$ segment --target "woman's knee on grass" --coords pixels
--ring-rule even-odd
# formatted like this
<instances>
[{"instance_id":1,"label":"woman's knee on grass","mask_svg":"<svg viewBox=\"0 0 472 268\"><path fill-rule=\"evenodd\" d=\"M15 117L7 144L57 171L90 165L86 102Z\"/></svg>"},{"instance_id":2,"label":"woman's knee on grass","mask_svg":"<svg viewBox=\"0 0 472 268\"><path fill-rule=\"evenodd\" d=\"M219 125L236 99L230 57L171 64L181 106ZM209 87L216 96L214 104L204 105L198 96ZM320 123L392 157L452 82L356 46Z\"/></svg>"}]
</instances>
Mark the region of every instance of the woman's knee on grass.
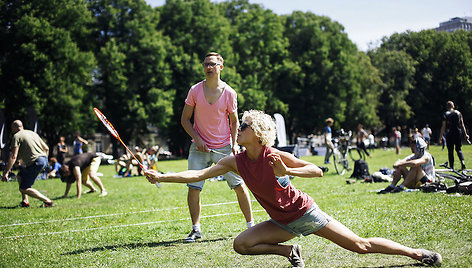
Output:
<instances>
[{"instance_id":1,"label":"woman's knee on grass","mask_svg":"<svg viewBox=\"0 0 472 268\"><path fill-rule=\"evenodd\" d=\"M233 249L238 253L244 255L250 254L250 250L249 252L250 247L252 247L248 241L240 234L234 239L233 244Z\"/></svg>"},{"instance_id":2,"label":"woman's knee on grass","mask_svg":"<svg viewBox=\"0 0 472 268\"><path fill-rule=\"evenodd\" d=\"M254 232L257 228L257 224L256 226L248 229L239 234L234 240L233 243L233 249L238 253L244 255L252 254L251 249L259 243L261 243L261 239L258 235L258 231Z\"/></svg>"}]
</instances>

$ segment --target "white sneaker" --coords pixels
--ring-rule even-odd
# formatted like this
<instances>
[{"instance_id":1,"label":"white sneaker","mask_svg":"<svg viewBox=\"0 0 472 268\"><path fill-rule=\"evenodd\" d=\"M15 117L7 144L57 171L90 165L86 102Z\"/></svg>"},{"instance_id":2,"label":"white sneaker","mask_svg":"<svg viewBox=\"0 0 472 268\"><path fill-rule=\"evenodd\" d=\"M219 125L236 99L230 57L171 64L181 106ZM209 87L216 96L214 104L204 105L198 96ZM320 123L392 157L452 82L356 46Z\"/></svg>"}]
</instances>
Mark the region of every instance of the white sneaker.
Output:
<instances>
[{"instance_id":1,"label":"white sneaker","mask_svg":"<svg viewBox=\"0 0 472 268\"><path fill-rule=\"evenodd\" d=\"M99 196L99 197L103 197L107 195L108 193L105 191L103 191Z\"/></svg>"},{"instance_id":2,"label":"white sneaker","mask_svg":"<svg viewBox=\"0 0 472 268\"><path fill-rule=\"evenodd\" d=\"M439 267L442 263L442 257L439 253L433 252L423 249L423 256L422 263L426 264L426 265Z\"/></svg>"}]
</instances>

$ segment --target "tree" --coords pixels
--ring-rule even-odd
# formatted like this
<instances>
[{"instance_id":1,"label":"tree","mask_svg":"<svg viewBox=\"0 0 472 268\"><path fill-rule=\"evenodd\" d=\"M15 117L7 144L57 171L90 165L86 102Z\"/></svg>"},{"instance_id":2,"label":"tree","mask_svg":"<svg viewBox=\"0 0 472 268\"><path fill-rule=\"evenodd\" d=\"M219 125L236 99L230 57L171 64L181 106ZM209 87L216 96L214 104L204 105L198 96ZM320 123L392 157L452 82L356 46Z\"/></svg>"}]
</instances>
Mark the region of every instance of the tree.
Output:
<instances>
[{"instance_id":1,"label":"tree","mask_svg":"<svg viewBox=\"0 0 472 268\"><path fill-rule=\"evenodd\" d=\"M374 51L369 51L369 55L374 66L379 70L382 83L380 90L380 99L379 114L384 125L388 131L393 127L405 123L414 115L411 107L407 102L407 97L414 88L415 65L416 63L408 54L403 51L391 51L380 48Z\"/></svg>"},{"instance_id":2,"label":"tree","mask_svg":"<svg viewBox=\"0 0 472 268\"><path fill-rule=\"evenodd\" d=\"M391 51L404 51L417 63L413 82L414 88L406 98L407 104L412 107L413 116L409 122L411 126L419 126L429 123L433 130L433 135L439 134L441 115L445 109L445 103L449 100L453 100L462 111L466 125L472 118L472 110L470 99L472 99L472 60L470 40L472 34L469 32L459 31L451 33L428 30L419 32L407 32L393 35L382 40L382 48Z\"/></svg>"},{"instance_id":3,"label":"tree","mask_svg":"<svg viewBox=\"0 0 472 268\"><path fill-rule=\"evenodd\" d=\"M288 105L282 102L278 97L276 92L277 90L278 79L276 70L280 69L284 59L288 56L288 41L283 35L284 28L281 19L270 10L263 9L260 5L254 4L250 5L247 1L232 1L224 4L228 18L232 23L234 30L230 37L234 49L237 53L236 70L241 76L239 100L241 110L257 109L264 110L268 113L271 114L276 112L286 114L288 110Z\"/></svg>"},{"instance_id":4,"label":"tree","mask_svg":"<svg viewBox=\"0 0 472 268\"><path fill-rule=\"evenodd\" d=\"M356 46L349 40L341 25L325 17L317 16L311 13L295 12L285 18L285 35L289 41L290 60L286 59L280 72L279 86L283 86L285 90L278 90L277 93L284 102L289 104L289 115L290 129L305 134L311 133L315 129L321 129L325 118L334 117L337 127L352 128L360 122L368 126L373 126L378 123L376 95L376 89L379 83L378 75L364 55L358 53Z\"/></svg>"},{"instance_id":5,"label":"tree","mask_svg":"<svg viewBox=\"0 0 472 268\"><path fill-rule=\"evenodd\" d=\"M70 134L76 129L87 124L86 116L82 109L86 86L91 84L91 75L95 60L93 54L85 50L85 46L79 39L87 35L86 29L91 20L90 14L86 8L85 1L62 0L58 1L42 0L30 1L0 1L1 14L0 19L1 28L0 37L0 71L0 83L3 89L0 94L0 103L5 109L8 120L25 119L26 107L33 107L39 116L39 120L42 126L42 135L46 138L49 145L56 144L59 135Z\"/></svg>"},{"instance_id":6,"label":"tree","mask_svg":"<svg viewBox=\"0 0 472 268\"><path fill-rule=\"evenodd\" d=\"M172 151L178 154L182 153L186 154L190 142L190 138L180 124L180 117L189 88L203 78L202 60L208 52L213 51L220 53L225 60L225 65L222 75L222 79L229 83L234 89L238 91L237 75L233 66L235 65L231 44L229 40L231 29L229 22L220 12L216 5L207 0L181 1L183 0L168 0L166 4L158 9L161 18L158 27L172 42L174 49L168 50L169 58L169 63L172 73L172 83L171 87L175 92L175 97L173 103L173 108L174 114L169 125L169 133L172 133L169 138L169 145Z\"/></svg>"},{"instance_id":7,"label":"tree","mask_svg":"<svg viewBox=\"0 0 472 268\"><path fill-rule=\"evenodd\" d=\"M167 52L172 49L169 39L164 36L157 29L160 15L143 1L119 0L97 0L89 2L89 7L95 19L93 30L93 39L98 62L92 94L95 104L101 107L103 111L115 124L125 142L133 140L139 144L139 136L149 133L148 126L153 125L165 130L168 126L173 112L170 108L174 97L174 91L169 88L172 83Z\"/></svg>"}]
</instances>

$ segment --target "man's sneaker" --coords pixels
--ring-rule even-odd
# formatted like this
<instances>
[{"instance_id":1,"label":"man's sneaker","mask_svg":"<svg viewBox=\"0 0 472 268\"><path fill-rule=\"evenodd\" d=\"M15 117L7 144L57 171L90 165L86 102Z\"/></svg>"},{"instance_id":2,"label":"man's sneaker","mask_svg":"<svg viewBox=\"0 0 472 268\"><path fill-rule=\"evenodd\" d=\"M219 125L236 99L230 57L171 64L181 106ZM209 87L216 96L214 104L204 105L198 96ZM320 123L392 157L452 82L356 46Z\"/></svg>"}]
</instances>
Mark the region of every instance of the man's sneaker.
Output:
<instances>
[{"instance_id":1,"label":"man's sneaker","mask_svg":"<svg viewBox=\"0 0 472 268\"><path fill-rule=\"evenodd\" d=\"M108 193L105 191L103 191L99 196L99 197L103 197L107 195Z\"/></svg>"},{"instance_id":2,"label":"man's sneaker","mask_svg":"<svg viewBox=\"0 0 472 268\"><path fill-rule=\"evenodd\" d=\"M54 205L53 201L49 202L43 202L43 203L42 207L48 208L49 207L53 207Z\"/></svg>"},{"instance_id":3,"label":"man's sneaker","mask_svg":"<svg viewBox=\"0 0 472 268\"><path fill-rule=\"evenodd\" d=\"M442 262L442 256L438 253L433 252L423 249L423 254L422 263L423 263L430 266L437 266L437 267L441 266Z\"/></svg>"},{"instance_id":4,"label":"man's sneaker","mask_svg":"<svg viewBox=\"0 0 472 268\"><path fill-rule=\"evenodd\" d=\"M390 185L388 186L384 189L379 191L378 194L384 194L392 192L392 191L396 188Z\"/></svg>"},{"instance_id":5,"label":"man's sneaker","mask_svg":"<svg viewBox=\"0 0 472 268\"><path fill-rule=\"evenodd\" d=\"M403 189L405 188L398 186L396 187L390 192L395 193L403 192L405 190Z\"/></svg>"},{"instance_id":6,"label":"man's sneaker","mask_svg":"<svg viewBox=\"0 0 472 268\"><path fill-rule=\"evenodd\" d=\"M18 205L21 207L30 207L30 203L26 202L23 202L23 201Z\"/></svg>"},{"instance_id":7,"label":"man's sneaker","mask_svg":"<svg viewBox=\"0 0 472 268\"><path fill-rule=\"evenodd\" d=\"M184 242L189 242L187 243L195 242L196 240L201 238L202 236L200 231L192 230L190 234L189 234L187 238L184 239Z\"/></svg>"},{"instance_id":8,"label":"man's sneaker","mask_svg":"<svg viewBox=\"0 0 472 268\"><path fill-rule=\"evenodd\" d=\"M305 267L304 262L302 258L301 251L301 247L302 246L294 244L296 245L292 245L291 255L289 258L289 260L292 265L292 267Z\"/></svg>"}]
</instances>

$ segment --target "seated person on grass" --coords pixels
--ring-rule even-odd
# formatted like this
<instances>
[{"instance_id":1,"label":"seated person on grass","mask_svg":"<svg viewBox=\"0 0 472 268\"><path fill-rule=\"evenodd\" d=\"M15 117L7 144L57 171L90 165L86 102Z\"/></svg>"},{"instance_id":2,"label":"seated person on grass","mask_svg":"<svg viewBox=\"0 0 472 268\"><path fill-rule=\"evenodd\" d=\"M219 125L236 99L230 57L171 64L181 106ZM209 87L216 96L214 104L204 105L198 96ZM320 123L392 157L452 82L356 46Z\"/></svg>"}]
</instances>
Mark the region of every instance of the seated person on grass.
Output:
<instances>
[{"instance_id":1,"label":"seated person on grass","mask_svg":"<svg viewBox=\"0 0 472 268\"><path fill-rule=\"evenodd\" d=\"M240 254L247 255L263 255L272 254L286 257L294 267L304 267L300 245L287 245L283 243L298 236L314 234L327 239L348 250L362 254L371 253L379 253L406 256L429 265L440 265L442 261L441 255L424 249L411 248L383 238L361 238L345 226L322 211L315 202L312 197L294 187L288 176L295 176L309 178L323 176L322 170L312 163L297 158L289 153L280 151L271 147L274 143L276 135L276 124L270 116L260 111L251 110L244 113L237 137L238 144L242 145L246 150L235 155L229 155L218 161L216 165L200 170L189 170L177 173L161 174L154 170L148 170L143 173L151 183L162 182L191 183L225 174L230 171L240 174L249 189L271 218L245 230L234 239L233 246L234 250Z\"/></svg>"},{"instance_id":2,"label":"seated person on grass","mask_svg":"<svg viewBox=\"0 0 472 268\"><path fill-rule=\"evenodd\" d=\"M434 159L432 155L426 151L427 143L420 137L413 138L413 135L409 135L409 142L412 154L401 160L396 161L393 166L394 168L392 184L377 193L381 194L402 192L406 187L412 189L418 188L423 184L429 182L433 182L435 178L434 165ZM396 186L403 176L404 180L400 185Z\"/></svg>"},{"instance_id":3,"label":"seated person on grass","mask_svg":"<svg viewBox=\"0 0 472 268\"><path fill-rule=\"evenodd\" d=\"M159 150L159 146L155 145L156 146L153 146L146 152L145 157L145 166L149 169L159 170L157 168L158 156Z\"/></svg>"},{"instance_id":4,"label":"seated person on grass","mask_svg":"<svg viewBox=\"0 0 472 268\"><path fill-rule=\"evenodd\" d=\"M96 192L97 191L88 179L90 177L95 184L100 188L101 192L100 197L106 196L107 192L104 187L100 179L97 175L97 172L101 161L100 157L93 153L86 153L73 156L70 161L62 166L59 170L61 176L61 180L67 183L65 192L63 198L67 197L71 187L72 183L77 182L77 198L81 198L82 184L91 189L88 193Z\"/></svg>"},{"instance_id":5,"label":"seated person on grass","mask_svg":"<svg viewBox=\"0 0 472 268\"><path fill-rule=\"evenodd\" d=\"M59 172L60 167L62 166L55 157L51 157L49 160L49 171L46 176L48 178L46 179L60 177Z\"/></svg>"},{"instance_id":6,"label":"seated person on grass","mask_svg":"<svg viewBox=\"0 0 472 268\"><path fill-rule=\"evenodd\" d=\"M130 157L127 163L127 170L123 176L125 177L129 177L133 175L133 168L136 167L138 176L142 176L143 175L142 173L143 171L140 165L138 164L140 163L144 163L145 156L143 151L137 146L136 146L133 153L136 158L136 159L131 156Z\"/></svg>"},{"instance_id":7,"label":"seated person on grass","mask_svg":"<svg viewBox=\"0 0 472 268\"><path fill-rule=\"evenodd\" d=\"M123 176L129 168L128 165L131 156L127 151L126 153L119 157L115 162L115 169L117 174L121 176Z\"/></svg>"}]
</instances>

